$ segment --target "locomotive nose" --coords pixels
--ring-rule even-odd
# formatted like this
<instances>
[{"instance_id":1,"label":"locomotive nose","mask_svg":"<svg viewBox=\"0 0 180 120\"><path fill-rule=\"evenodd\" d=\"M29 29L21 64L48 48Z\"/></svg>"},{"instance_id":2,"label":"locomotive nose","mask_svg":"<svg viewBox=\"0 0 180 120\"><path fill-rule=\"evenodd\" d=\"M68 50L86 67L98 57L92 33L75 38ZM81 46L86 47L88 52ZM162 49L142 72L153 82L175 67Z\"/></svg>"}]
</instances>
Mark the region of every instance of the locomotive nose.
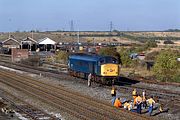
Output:
<instances>
[{"instance_id":1,"label":"locomotive nose","mask_svg":"<svg viewBox=\"0 0 180 120\"><path fill-rule=\"evenodd\" d=\"M102 76L117 76L118 74L118 65L114 64L106 64L101 66L101 70Z\"/></svg>"}]
</instances>

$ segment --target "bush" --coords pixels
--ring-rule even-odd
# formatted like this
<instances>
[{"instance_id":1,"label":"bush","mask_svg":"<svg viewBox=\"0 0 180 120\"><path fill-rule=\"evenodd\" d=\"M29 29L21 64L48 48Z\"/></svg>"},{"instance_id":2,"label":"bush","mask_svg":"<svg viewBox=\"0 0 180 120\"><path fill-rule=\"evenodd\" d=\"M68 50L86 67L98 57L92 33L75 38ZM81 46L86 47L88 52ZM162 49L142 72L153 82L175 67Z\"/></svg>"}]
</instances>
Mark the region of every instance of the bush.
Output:
<instances>
[{"instance_id":1,"label":"bush","mask_svg":"<svg viewBox=\"0 0 180 120\"><path fill-rule=\"evenodd\" d=\"M120 48L122 49L119 49L118 53L120 54L121 62L124 67L130 67L132 62L132 61L129 56L130 54L130 50L124 48Z\"/></svg>"},{"instance_id":2,"label":"bush","mask_svg":"<svg viewBox=\"0 0 180 120\"><path fill-rule=\"evenodd\" d=\"M159 55L158 55L154 65L153 70L158 79L162 81L173 81L173 80L177 74L178 72L179 67L178 64L177 57L178 59L178 54L171 50L163 50L165 51L161 51Z\"/></svg>"},{"instance_id":3,"label":"bush","mask_svg":"<svg viewBox=\"0 0 180 120\"><path fill-rule=\"evenodd\" d=\"M55 59L56 57L56 62L60 63L67 64L68 60L69 53L65 51L58 51L56 54Z\"/></svg>"},{"instance_id":4,"label":"bush","mask_svg":"<svg viewBox=\"0 0 180 120\"><path fill-rule=\"evenodd\" d=\"M159 52L157 51L153 51L155 52L148 53L145 58L145 60L154 61L156 58L158 54L159 56Z\"/></svg>"}]
</instances>

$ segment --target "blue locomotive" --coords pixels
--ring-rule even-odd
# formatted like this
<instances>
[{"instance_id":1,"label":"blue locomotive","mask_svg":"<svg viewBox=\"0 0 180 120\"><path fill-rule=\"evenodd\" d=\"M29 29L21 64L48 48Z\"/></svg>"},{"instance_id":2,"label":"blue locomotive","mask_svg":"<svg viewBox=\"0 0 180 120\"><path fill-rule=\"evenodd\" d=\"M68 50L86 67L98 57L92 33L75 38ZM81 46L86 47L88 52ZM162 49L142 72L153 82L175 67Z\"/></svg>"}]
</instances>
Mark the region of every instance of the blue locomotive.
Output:
<instances>
[{"instance_id":1,"label":"blue locomotive","mask_svg":"<svg viewBox=\"0 0 180 120\"><path fill-rule=\"evenodd\" d=\"M70 75L78 77L87 79L88 75L91 73L93 76L93 81L105 84L113 84L114 80L118 77L119 73L119 65L117 59L111 56L103 56L92 54L93 55L87 54L74 54L69 56L68 64L69 70Z\"/></svg>"}]
</instances>

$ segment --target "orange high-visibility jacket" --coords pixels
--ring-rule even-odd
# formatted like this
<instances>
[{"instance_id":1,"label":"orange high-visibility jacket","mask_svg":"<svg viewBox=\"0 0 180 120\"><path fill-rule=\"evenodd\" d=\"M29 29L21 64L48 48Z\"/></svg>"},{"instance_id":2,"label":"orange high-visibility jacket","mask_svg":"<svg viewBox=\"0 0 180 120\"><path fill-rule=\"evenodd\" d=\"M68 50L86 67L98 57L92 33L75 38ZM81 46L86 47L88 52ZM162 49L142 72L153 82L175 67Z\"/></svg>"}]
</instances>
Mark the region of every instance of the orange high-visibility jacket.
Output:
<instances>
[{"instance_id":1,"label":"orange high-visibility jacket","mask_svg":"<svg viewBox=\"0 0 180 120\"><path fill-rule=\"evenodd\" d=\"M136 96L136 103L142 103L142 99L139 95L137 98Z\"/></svg>"},{"instance_id":2,"label":"orange high-visibility jacket","mask_svg":"<svg viewBox=\"0 0 180 120\"><path fill-rule=\"evenodd\" d=\"M122 106L122 103L121 102L117 97L114 103L114 106L117 107L117 108Z\"/></svg>"}]
</instances>

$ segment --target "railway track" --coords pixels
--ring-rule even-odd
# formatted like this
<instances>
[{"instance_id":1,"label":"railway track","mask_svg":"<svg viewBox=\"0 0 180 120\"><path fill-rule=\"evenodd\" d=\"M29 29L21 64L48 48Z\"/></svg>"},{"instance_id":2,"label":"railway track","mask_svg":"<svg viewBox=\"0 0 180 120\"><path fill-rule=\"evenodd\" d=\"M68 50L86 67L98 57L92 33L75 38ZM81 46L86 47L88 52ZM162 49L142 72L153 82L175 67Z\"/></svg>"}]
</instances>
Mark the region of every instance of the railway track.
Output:
<instances>
[{"instance_id":1,"label":"railway track","mask_svg":"<svg viewBox=\"0 0 180 120\"><path fill-rule=\"evenodd\" d=\"M58 108L71 114L72 115L82 119L108 119L106 120L115 119L149 119L149 118L143 115L138 115L138 114L123 110L118 110L109 105L109 104L99 101L98 102L93 99L86 96L81 95L78 93L67 90L61 87L54 86L41 82L29 78L24 76L23 79L21 75L19 75L12 73L7 73L1 70L0 74L1 78L0 77L0 82L7 85L31 95L36 97L41 100Z\"/></svg>"},{"instance_id":2,"label":"railway track","mask_svg":"<svg viewBox=\"0 0 180 120\"><path fill-rule=\"evenodd\" d=\"M146 95L150 95L148 96L146 97L150 97L151 94L152 95L157 99L161 101L159 102L168 106L166 107L173 109L177 107L178 108L179 108L180 102L180 93L171 91L172 90L166 90L158 88L152 89L154 88L148 87L143 86L129 85L129 83L124 82L125 85L121 86L116 86L119 92L120 91L124 93L129 93L130 95L132 91L135 87L136 88L138 92L142 93L142 90L146 90ZM13 67L20 70L25 71L36 74L38 74L39 76L40 72L42 76L49 77L57 78L57 79L61 78L66 80L70 79L74 79L74 78L70 76L65 73L60 73L56 71L44 69L42 68L38 68L30 66L18 64L17 63L15 64L11 64L11 67ZM83 81L85 80L81 80L85 85L87 83ZM111 89L111 87L105 86L103 87L108 87L106 88ZM173 107L170 103L174 103ZM179 85L175 86L178 87L179 87ZM9 66L6 64L5 64L5 65ZM175 104L176 107L174 107Z\"/></svg>"},{"instance_id":3,"label":"railway track","mask_svg":"<svg viewBox=\"0 0 180 120\"><path fill-rule=\"evenodd\" d=\"M63 68L60 70L64 69L62 70L67 70L67 65L59 64L53 64L48 62L44 62L45 65L51 67L52 69L55 68L56 70L57 71L53 70L47 70L40 68L33 68L33 66L30 66L17 63L12 63L11 60L11 55L0 54L0 62L2 62L7 63L13 65L11 64L23 67L26 67L32 69L32 68L38 70L46 72L52 71L50 72L58 73L57 70L59 68ZM137 76L130 76L126 78L141 82L150 84L163 85L168 85L180 87L180 83L166 82L167 83L163 82L162 82L155 80L149 80L145 78Z\"/></svg>"},{"instance_id":4,"label":"railway track","mask_svg":"<svg viewBox=\"0 0 180 120\"><path fill-rule=\"evenodd\" d=\"M16 112L20 114L24 117L30 120L59 120L61 119L57 118L53 115L48 114L45 112L33 106L21 99L17 97L12 94L7 92L2 89L0 89L2 97L3 97L3 101L4 101L10 105L13 109ZM9 96L11 97L6 97Z\"/></svg>"},{"instance_id":5,"label":"railway track","mask_svg":"<svg viewBox=\"0 0 180 120\"><path fill-rule=\"evenodd\" d=\"M117 85L116 86L121 92L122 90L131 94L132 90L136 88L138 91L142 93L142 90L146 90L146 93L150 95L152 95L157 98L163 100L161 101L166 100L174 100L179 101L180 99L180 93L171 91L169 90L160 89L160 88L155 89L142 86L134 86L129 84L129 82L127 82L119 80L120 81L116 82ZM9 65L5 64L4 64L5 66L14 68L20 70L36 74L40 75L39 74L43 75L42 76L48 77L61 78L59 77L63 75L67 75L69 76L68 74L63 72L62 73L56 72L58 71L49 70L41 68L38 68L30 66L24 65L18 63L14 63ZM122 82L123 86L119 85L120 84L121 84ZM108 88L111 89L111 87Z\"/></svg>"}]
</instances>

